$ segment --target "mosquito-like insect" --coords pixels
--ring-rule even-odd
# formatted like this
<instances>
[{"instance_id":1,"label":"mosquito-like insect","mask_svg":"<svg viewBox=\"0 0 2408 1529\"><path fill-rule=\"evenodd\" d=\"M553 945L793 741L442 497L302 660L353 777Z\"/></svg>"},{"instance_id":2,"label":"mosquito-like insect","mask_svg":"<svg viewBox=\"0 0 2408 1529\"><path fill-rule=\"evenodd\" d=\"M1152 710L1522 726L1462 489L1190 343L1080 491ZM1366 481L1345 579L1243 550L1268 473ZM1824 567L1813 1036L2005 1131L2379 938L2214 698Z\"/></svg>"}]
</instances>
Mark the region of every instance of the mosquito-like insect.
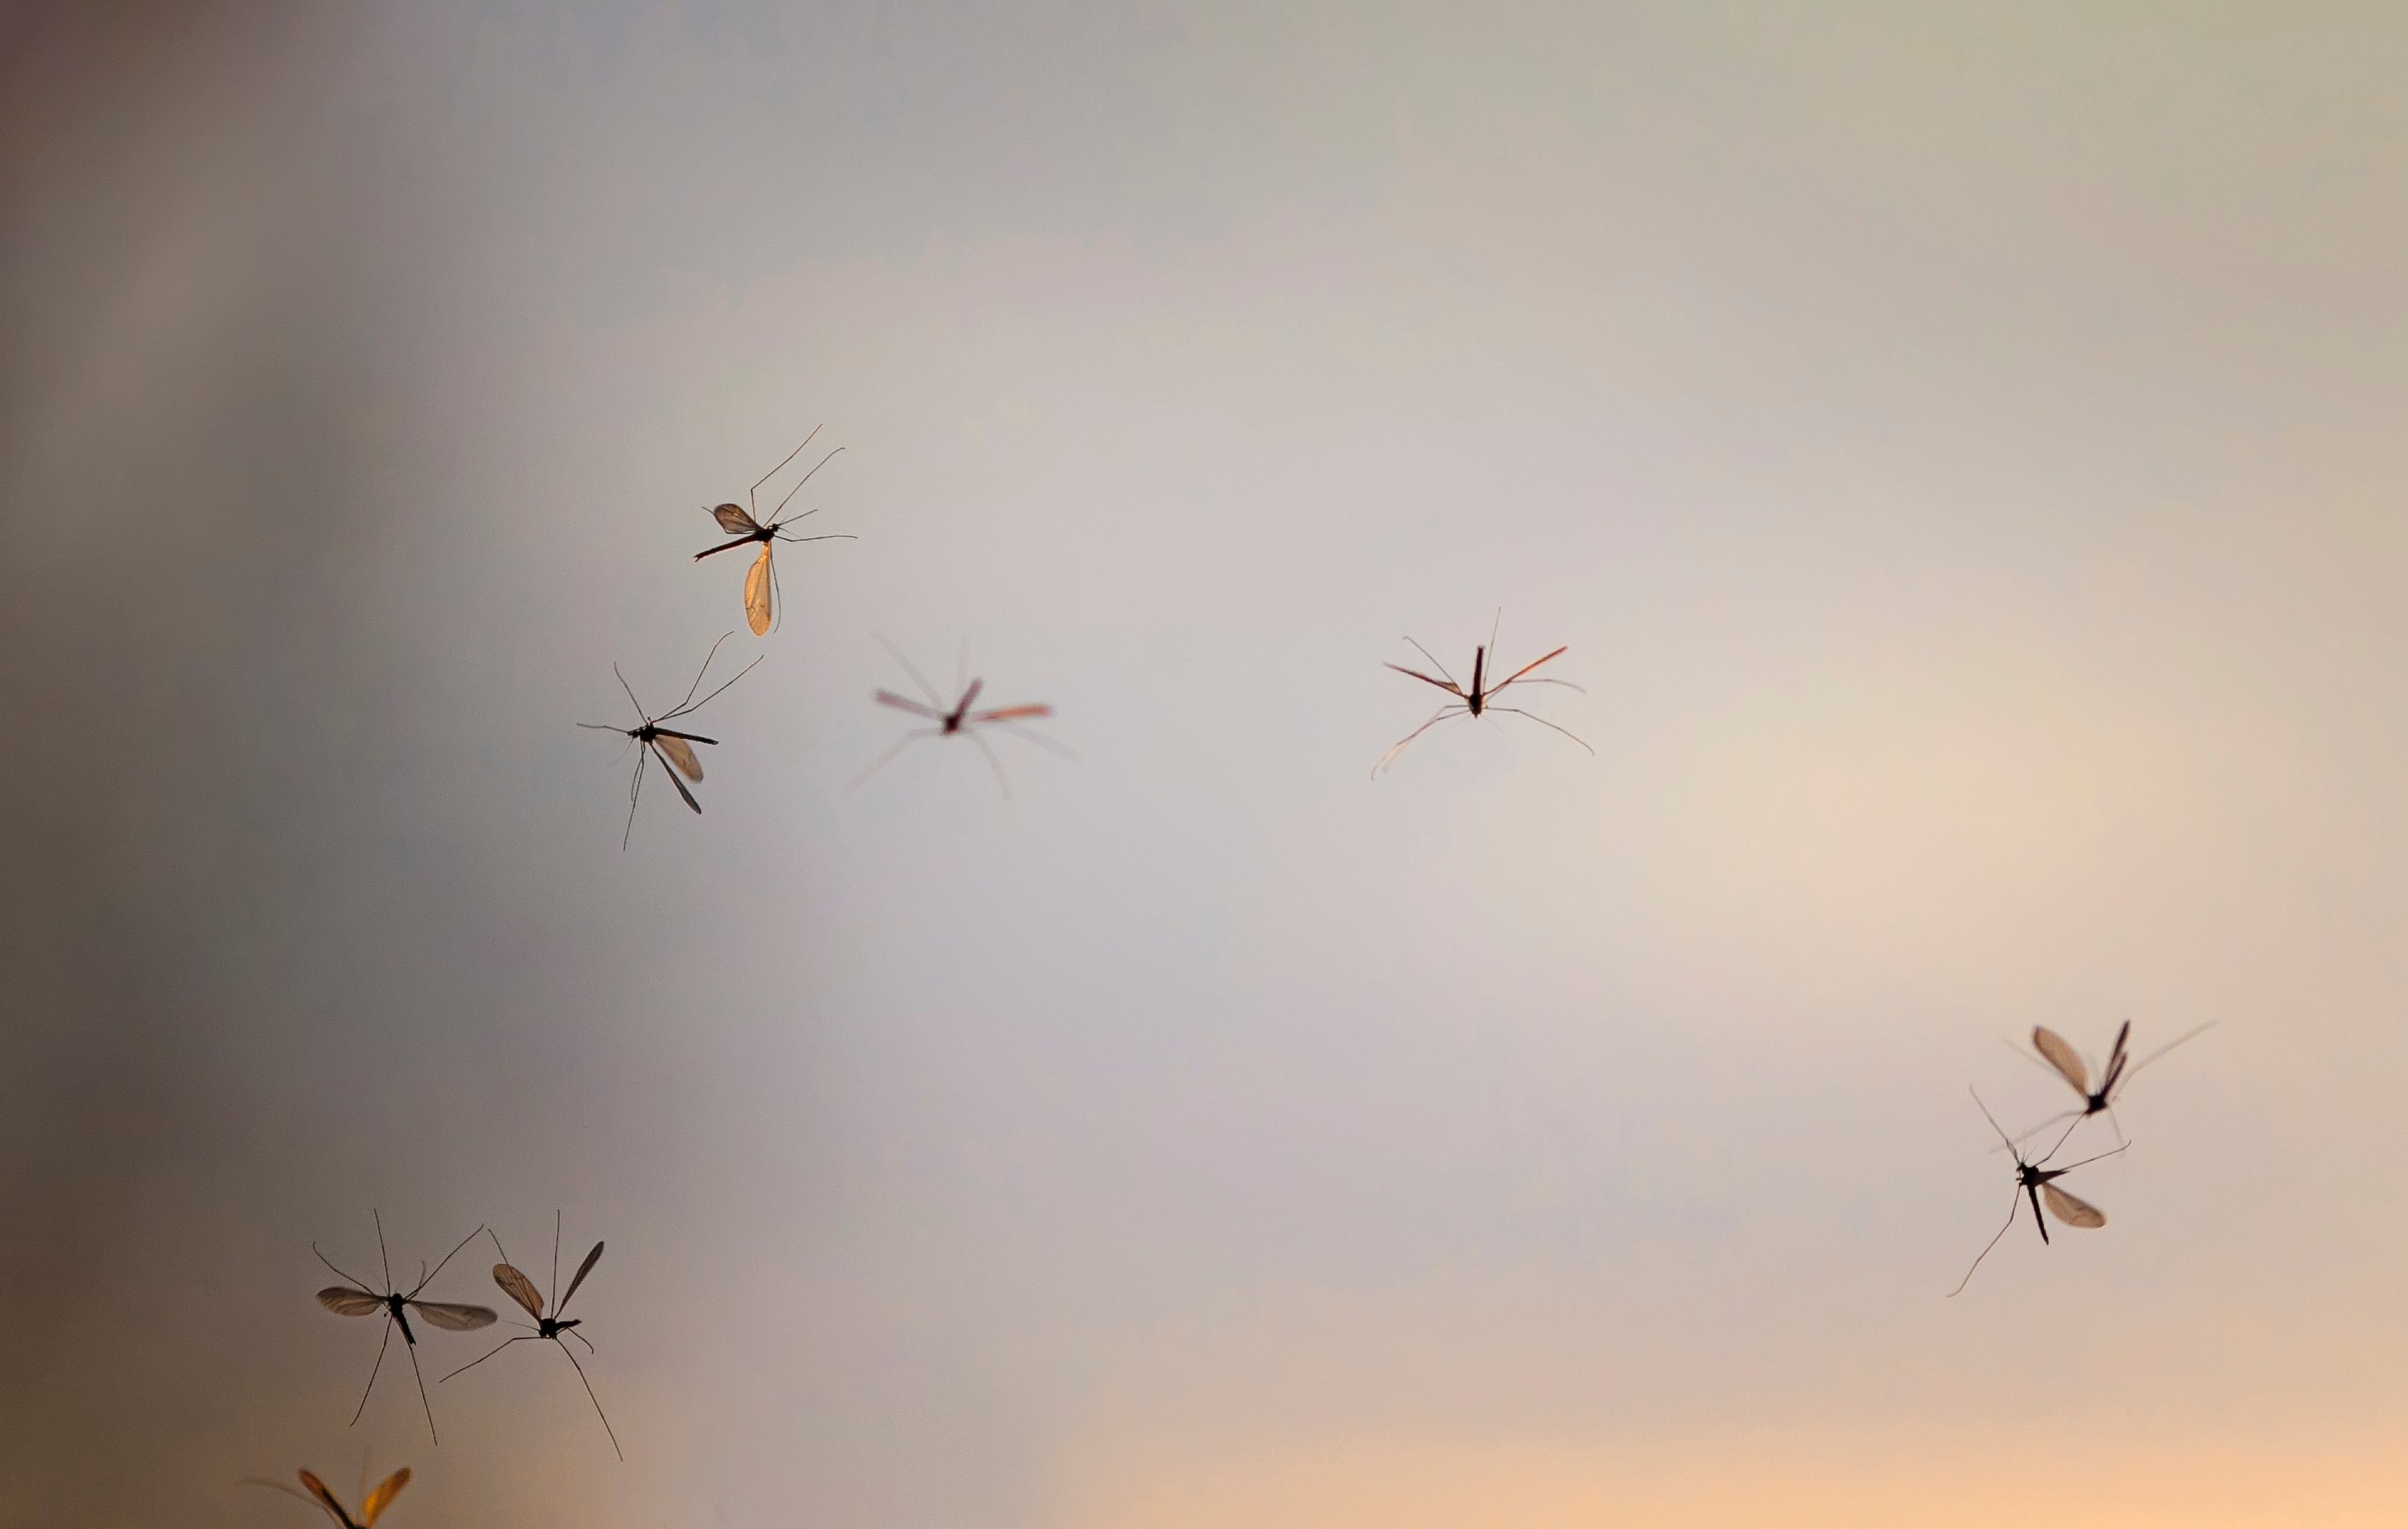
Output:
<instances>
[{"instance_id":1,"label":"mosquito-like insect","mask_svg":"<svg viewBox=\"0 0 2408 1529\"><path fill-rule=\"evenodd\" d=\"M487 1229L502 1260L494 1266L493 1277L496 1284L534 1319L537 1325L522 1336L506 1340L486 1354L442 1378L444 1381L480 1364L515 1342L547 1338L558 1344L577 1370L620 1459L624 1456L587 1377L561 1335L572 1336L595 1351L589 1340L576 1331L582 1319L561 1320L560 1313L601 1256L604 1243L597 1241L576 1270L566 1295L560 1295L546 1316L544 1297L527 1277L509 1263L496 1235ZM555 1243L551 1289L558 1293L560 1219L556 1211Z\"/></svg>"},{"instance_id":2,"label":"mosquito-like insect","mask_svg":"<svg viewBox=\"0 0 2408 1529\"><path fill-rule=\"evenodd\" d=\"M801 478L766 522L757 515L757 490L781 471L806 449L819 429L816 425L805 442L748 491L748 507L727 502L709 510L723 530L734 539L694 555L696 562L719 553L757 543L761 550L746 575L743 594L749 626L756 636L770 630L777 608L777 579L773 556L773 543L780 540L799 543L829 539L858 539L847 534L798 536L789 529L794 522L817 512L816 508L781 519L786 506L804 484L843 447L836 448Z\"/></svg>"},{"instance_id":3,"label":"mosquito-like insect","mask_svg":"<svg viewBox=\"0 0 2408 1529\"><path fill-rule=\"evenodd\" d=\"M656 718L648 714L614 663L613 670L638 711L640 725L630 729L611 724L578 723L583 728L619 733L634 741L638 750L638 767L631 782L629 813L623 837L623 850L630 840L636 808L648 762L657 754L665 773L686 805L698 815L700 805L680 776L698 783L705 778L702 764L690 745L697 743L715 746L718 740L662 725L696 711L730 688L762 660L757 657L730 679L699 700L694 698L716 653L731 633L715 642L687 695L677 707Z\"/></svg>"},{"instance_id":4,"label":"mosquito-like insect","mask_svg":"<svg viewBox=\"0 0 2408 1529\"><path fill-rule=\"evenodd\" d=\"M852 782L848 789L857 788L912 743L927 737L968 736L984 754L1008 799L1010 793L1000 761L975 729L989 724L1010 724L1050 717L1053 708L1047 704L1026 704L974 711L970 709L982 691L983 679L970 679L950 710L909 659L882 637L880 641L911 676L926 698L924 705L883 689L874 692L874 701L934 722L934 727L912 729ZM1014 735L1069 758L1071 752L1051 739L1013 728Z\"/></svg>"},{"instance_id":5,"label":"mosquito-like insect","mask_svg":"<svg viewBox=\"0 0 2408 1529\"><path fill-rule=\"evenodd\" d=\"M1950 1296L1960 1293L1987 1254L2013 1225L2027 1198L2044 1244L2050 1241L2046 1222L2042 1214L2042 1202L2066 1225L2083 1229L2098 1229L2106 1223L2104 1213L2057 1186L2053 1181L2084 1165L2124 1152L2126 1146L2055 1169L2045 1166L2055 1151L2037 1160L2027 1160L1974 1093L1975 1103L2016 1161L2016 1182L2007 1220L1982 1250Z\"/></svg>"},{"instance_id":6,"label":"mosquito-like insect","mask_svg":"<svg viewBox=\"0 0 2408 1529\"><path fill-rule=\"evenodd\" d=\"M1493 711L1521 716L1558 732L1594 755L1595 750L1582 739L1558 725L1520 707L1496 705L1494 697L1516 682L1559 685L1578 691L1582 688L1569 681L1547 678L1528 679L1532 671L1568 650L1568 645L1558 647L1493 685L1486 682L1486 654L1495 649L1497 626L1502 621L1500 609L1488 645L1476 648L1470 688L1463 688L1428 650L1408 636L1407 640L1445 677L1440 679L1390 663L1385 665L1456 697L1384 753L1370 773L1375 779L1408 745L1439 722L1458 716L1479 717Z\"/></svg>"},{"instance_id":7,"label":"mosquito-like insect","mask_svg":"<svg viewBox=\"0 0 2408 1529\"><path fill-rule=\"evenodd\" d=\"M2090 1116L2105 1114L2120 1144L2125 1139L2112 1107L2131 1076L2177 1047L2214 1026L2214 1021L2197 1027L2134 1063L2127 1051L2131 1022L2126 1020L2117 1031L2107 1064L2100 1072L2098 1085L2093 1090L2084 1058L2059 1036L2043 1026L2034 1026L2031 1044L2042 1059L2083 1098L2081 1107L2063 1112L2025 1134L2024 1140L2065 1119L2071 1122L2058 1145Z\"/></svg>"},{"instance_id":8,"label":"mosquito-like insect","mask_svg":"<svg viewBox=\"0 0 2408 1529\"><path fill-rule=\"evenodd\" d=\"M406 1293L394 1287L381 1231L380 1215L376 1216L380 1256L384 1270L384 1293L374 1293L362 1281L332 1265L312 1242L312 1250L329 1269L352 1283L321 1289L317 1300L329 1310L342 1316L364 1316L381 1312L388 1318L376 1363L351 1423L355 1425L372 1391L394 1329L397 1326L405 1339L433 1438L437 1432L414 1350L418 1342L409 1323L408 1312L413 1308L432 1326L457 1332L473 1331L494 1323L498 1314L481 1306L423 1301L417 1297L457 1252L477 1234L473 1231L430 1271L423 1270L419 1282Z\"/></svg>"},{"instance_id":9,"label":"mosquito-like insect","mask_svg":"<svg viewBox=\"0 0 2408 1529\"><path fill-rule=\"evenodd\" d=\"M408 1483L412 1473L406 1466L391 1474L371 1492L365 1492L361 1514L355 1521L317 1476L304 1468L297 1472L298 1479L308 1490L308 1496L279 1481L247 1478L247 1483L268 1487L322 1508L344 1529L369 1529ZM366 1485L363 1475L362 1489Z\"/></svg>"}]
</instances>

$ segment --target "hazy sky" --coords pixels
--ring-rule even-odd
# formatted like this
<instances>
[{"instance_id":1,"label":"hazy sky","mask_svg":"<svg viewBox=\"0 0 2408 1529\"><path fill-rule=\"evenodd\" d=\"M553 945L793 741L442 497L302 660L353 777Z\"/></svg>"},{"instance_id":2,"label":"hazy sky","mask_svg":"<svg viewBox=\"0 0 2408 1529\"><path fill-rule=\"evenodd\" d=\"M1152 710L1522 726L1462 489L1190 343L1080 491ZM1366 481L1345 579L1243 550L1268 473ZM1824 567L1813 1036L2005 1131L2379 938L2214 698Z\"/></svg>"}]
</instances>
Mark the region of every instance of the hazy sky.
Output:
<instances>
[{"instance_id":1,"label":"hazy sky","mask_svg":"<svg viewBox=\"0 0 2408 1529\"><path fill-rule=\"evenodd\" d=\"M2394 7L1772 6L619 7L431 3L364 9L123 5L0 7L0 670L22 736L6 772L7 990L0 1095L0 1525L303 1525L308 1510L238 1478L415 1469L387 1524L1068 1529L1665 1525L2380 1525L2406 1512L2408 827L2401 475L2408 469L2408 20ZM540 1279L552 1215L609 1249L578 1301L622 1465L559 1355L528 1344L437 1392L437 1450L396 1354L350 1431L377 1335L317 1307L318 1262L373 1263L375 1208L408 1271L486 1221ZM2132 1088L2129 1154L2072 1180L2110 1224L2003 1241L1961 1299L1943 1298L2006 1210L2011 1175L1965 1089L2026 1125L2063 1092L2004 1048L2044 1022L2095 1052L2128 1017L2141 1047L2217 1022ZM781 552L785 621L755 640L708 517L817 426L842 451L805 492L836 541ZM947 681L962 653L995 702L1050 701L1069 762L1004 738L1010 801L973 750L927 743L849 793L905 721L868 697L907 681L876 635ZM700 819L652 779L622 852L627 771L612 663L657 707L724 631L758 670L711 706ZM1375 784L1369 767L1433 702L1382 661L1467 661L1499 612L1505 663L1570 645L1532 704L1597 750L1508 717L1432 733ZM502 1304L473 1250L428 1293ZM428 1379L483 1347L431 1334Z\"/></svg>"}]
</instances>

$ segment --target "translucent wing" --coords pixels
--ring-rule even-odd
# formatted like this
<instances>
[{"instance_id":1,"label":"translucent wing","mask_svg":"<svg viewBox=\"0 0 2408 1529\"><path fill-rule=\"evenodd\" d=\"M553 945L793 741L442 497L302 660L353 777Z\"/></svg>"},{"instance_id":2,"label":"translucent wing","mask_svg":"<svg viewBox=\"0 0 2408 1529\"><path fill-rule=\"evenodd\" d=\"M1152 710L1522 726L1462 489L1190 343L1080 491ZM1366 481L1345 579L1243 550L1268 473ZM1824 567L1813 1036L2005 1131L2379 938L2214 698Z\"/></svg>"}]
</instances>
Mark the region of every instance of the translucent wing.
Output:
<instances>
[{"instance_id":1,"label":"translucent wing","mask_svg":"<svg viewBox=\"0 0 2408 1529\"><path fill-rule=\"evenodd\" d=\"M540 1319L543 1309L542 1295L523 1274L506 1263L494 1265L493 1277L496 1284L532 1317Z\"/></svg>"},{"instance_id":2,"label":"translucent wing","mask_svg":"<svg viewBox=\"0 0 2408 1529\"><path fill-rule=\"evenodd\" d=\"M2032 1037L2034 1048L2049 1065L2062 1076L2078 1092L2087 1096L2089 1090L2086 1067L2082 1059L2066 1041L2044 1026L2034 1026Z\"/></svg>"},{"instance_id":3,"label":"translucent wing","mask_svg":"<svg viewBox=\"0 0 2408 1529\"><path fill-rule=\"evenodd\" d=\"M751 630L756 636L767 635L772 621L771 572L772 555L769 544L764 543L760 553L747 573L744 589L744 603Z\"/></svg>"},{"instance_id":4,"label":"translucent wing","mask_svg":"<svg viewBox=\"0 0 2408 1529\"><path fill-rule=\"evenodd\" d=\"M1456 685L1388 662L1384 666L1456 695L1460 695L1464 693Z\"/></svg>"},{"instance_id":5,"label":"translucent wing","mask_svg":"<svg viewBox=\"0 0 2408 1529\"><path fill-rule=\"evenodd\" d=\"M2077 1197L2057 1188L2053 1182L2041 1185L2043 1199L2051 1212L2065 1224L2082 1229L2095 1229L2104 1226L2106 1219L2102 1212Z\"/></svg>"},{"instance_id":6,"label":"translucent wing","mask_svg":"<svg viewBox=\"0 0 2408 1529\"><path fill-rule=\"evenodd\" d=\"M732 535L744 535L755 532L760 528L744 507L731 503L719 505L710 511L722 529Z\"/></svg>"},{"instance_id":7,"label":"translucent wing","mask_svg":"<svg viewBox=\"0 0 2408 1529\"><path fill-rule=\"evenodd\" d=\"M446 1303L412 1301L408 1305L421 1313L431 1325L446 1330L462 1332L475 1330L493 1324L497 1319L497 1313L491 1308L479 1306Z\"/></svg>"},{"instance_id":8,"label":"translucent wing","mask_svg":"<svg viewBox=\"0 0 2408 1529\"><path fill-rule=\"evenodd\" d=\"M605 1245L598 1240L580 1265L573 1278L567 1293L561 1297L561 1308L565 1307L599 1259Z\"/></svg>"},{"instance_id":9,"label":"translucent wing","mask_svg":"<svg viewBox=\"0 0 2408 1529\"><path fill-rule=\"evenodd\" d=\"M384 1308L385 1302L377 1295L347 1286L335 1286L320 1290L316 1297L329 1311L347 1316L362 1316L371 1314Z\"/></svg>"},{"instance_id":10,"label":"translucent wing","mask_svg":"<svg viewBox=\"0 0 2408 1529\"><path fill-rule=\"evenodd\" d=\"M977 722L990 722L1043 718L1051 716L1051 706L1039 704L1016 706L988 710L971 715L968 720Z\"/></svg>"},{"instance_id":11,"label":"translucent wing","mask_svg":"<svg viewBox=\"0 0 2408 1529\"><path fill-rule=\"evenodd\" d=\"M654 738L655 745L673 764L691 780L698 782L704 779L704 771L697 755L685 740L672 736L662 735Z\"/></svg>"},{"instance_id":12,"label":"translucent wing","mask_svg":"<svg viewBox=\"0 0 2408 1529\"><path fill-rule=\"evenodd\" d=\"M376 1487L365 1500L360 1522L363 1529L368 1529L408 1482L411 1472L405 1467L394 1472Z\"/></svg>"},{"instance_id":13,"label":"translucent wing","mask_svg":"<svg viewBox=\"0 0 2408 1529\"><path fill-rule=\"evenodd\" d=\"M298 1470L298 1479L319 1503L346 1529L351 1529L351 1521L339 1503L319 1479L307 1469Z\"/></svg>"}]
</instances>

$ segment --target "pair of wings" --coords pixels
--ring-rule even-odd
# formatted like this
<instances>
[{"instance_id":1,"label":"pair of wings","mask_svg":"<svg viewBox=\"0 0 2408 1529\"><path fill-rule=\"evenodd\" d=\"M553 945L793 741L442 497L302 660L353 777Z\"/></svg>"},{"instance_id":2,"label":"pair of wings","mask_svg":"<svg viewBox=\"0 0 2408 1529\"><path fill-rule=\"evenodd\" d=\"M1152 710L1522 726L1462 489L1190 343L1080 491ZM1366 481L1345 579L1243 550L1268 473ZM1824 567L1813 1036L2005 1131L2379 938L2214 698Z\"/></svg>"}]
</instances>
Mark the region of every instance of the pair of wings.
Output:
<instances>
[{"instance_id":1,"label":"pair of wings","mask_svg":"<svg viewBox=\"0 0 2408 1529\"><path fill-rule=\"evenodd\" d=\"M2068 1042L2045 1026L2034 1026L2032 1045L2044 1060L2078 1092L2088 1097L2092 1093L2085 1062ZM2122 1064L2129 1026L2128 1022L2118 1034L2114 1050L2100 1080L2102 1090L2109 1088L2123 1069Z\"/></svg>"},{"instance_id":2,"label":"pair of wings","mask_svg":"<svg viewBox=\"0 0 2408 1529\"><path fill-rule=\"evenodd\" d=\"M1566 644L1524 666L1503 680L1486 687L1482 693L1484 700L1526 676L1532 671L1568 650ZM1471 698L1457 684L1448 679L1441 679L1389 662L1384 665L1468 701Z\"/></svg>"},{"instance_id":3,"label":"pair of wings","mask_svg":"<svg viewBox=\"0 0 2408 1529\"><path fill-rule=\"evenodd\" d=\"M481 1306L408 1299L405 1304L422 1315L431 1326L456 1332L473 1331L494 1323L498 1313ZM337 1285L320 1290L316 1298L329 1310L343 1316L366 1316L386 1309L386 1298L353 1287Z\"/></svg>"},{"instance_id":4,"label":"pair of wings","mask_svg":"<svg viewBox=\"0 0 2408 1529\"><path fill-rule=\"evenodd\" d=\"M385 1479L365 1498L360 1518L354 1522L319 1478L306 1468L298 1471L298 1479L317 1501L346 1529L369 1529L410 1479L411 1471L405 1466Z\"/></svg>"},{"instance_id":5,"label":"pair of wings","mask_svg":"<svg viewBox=\"0 0 2408 1529\"><path fill-rule=\"evenodd\" d=\"M2106 1220L2104 1214L2087 1203L2050 1183L2040 1185L2042 1195L2051 1212L2064 1223L2080 1229L2095 1229L2104 1226Z\"/></svg>"},{"instance_id":6,"label":"pair of wings","mask_svg":"<svg viewBox=\"0 0 2408 1529\"><path fill-rule=\"evenodd\" d=\"M506 1262L494 1265L493 1276L497 1285L532 1317L540 1321L543 1316L543 1297L526 1276ZM578 1268L567 1290L554 1309L554 1315L566 1305L600 1257L605 1244L597 1241Z\"/></svg>"},{"instance_id":7,"label":"pair of wings","mask_svg":"<svg viewBox=\"0 0 2408 1529\"><path fill-rule=\"evenodd\" d=\"M1051 716L1051 705L1034 704L1010 706L975 712L963 712L961 720L964 724L996 722L1041 719ZM943 722L948 714L881 688L874 694L875 703L900 709L927 720ZM961 704L966 707L976 695L983 683L978 680L966 692Z\"/></svg>"}]
</instances>

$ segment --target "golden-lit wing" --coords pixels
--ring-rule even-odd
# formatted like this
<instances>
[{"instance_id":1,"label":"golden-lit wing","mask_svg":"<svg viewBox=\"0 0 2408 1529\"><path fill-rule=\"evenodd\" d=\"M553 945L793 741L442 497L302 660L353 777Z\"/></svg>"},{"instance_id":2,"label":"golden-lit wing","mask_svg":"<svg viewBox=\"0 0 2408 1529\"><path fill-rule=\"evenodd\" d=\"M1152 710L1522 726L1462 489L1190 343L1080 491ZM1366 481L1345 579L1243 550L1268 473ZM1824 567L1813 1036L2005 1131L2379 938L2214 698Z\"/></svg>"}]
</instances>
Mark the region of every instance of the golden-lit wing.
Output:
<instances>
[{"instance_id":1,"label":"golden-lit wing","mask_svg":"<svg viewBox=\"0 0 2408 1529\"><path fill-rule=\"evenodd\" d=\"M1464 693L1453 682L1433 678L1427 675L1389 662L1384 666L1454 694L1460 696Z\"/></svg>"},{"instance_id":2,"label":"golden-lit wing","mask_svg":"<svg viewBox=\"0 0 2408 1529\"><path fill-rule=\"evenodd\" d=\"M1051 715L1050 705L1024 705L996 708L973 714L968 720L975 722L994 722L1045 718Z\"/></svg>"},{"instance_id":3,"label":"golden-lit wing","mask_svg":"<svg viewBox=\"0 0 2408 1529\"><path fill-rule=\"evenodd\" d=\"M698 782L704 779L704 771L697 755L685 740L672 736L661 735L654 739L655 747L683 774L691 780Z\"/></svg>"},{"instance_id":4,"label":"golden-lit wing","mask_svg":"<svg viewBox=\"0 0 2408 1529\"><path fill-rule=\"evenodd\" d=\"M298 1479L319 1503L347 1529L352 1529L352 1522L338 1502L322 1481L307 1469L298 1470Z\"/></svg>"},{"instance_id":5,"label":"golden-lit wing","mask_svg":"<svg viewBox=\"0 0 2408 1529\"><path fill-rule=\"evenodd\" d=\"M1493 693L1519 680L1539 667L1568 650L1568 645L1558 648L1517 670L1504 680L1489 688L1489 693Z\"/></svg>"},{"instance_id":6,"label":"golden-lit wing","mask_svg":"<svg viewBox=\"0 0 2408 1529\"><path fill-rule=\"evenodd\" d=\"M2095 1229L2104 1226L2106 1220L2104 1214L2086 1202L2059 1189L2053 1182L2041 1185L2042 1196L2049 1208L2058 1220L2071 1226L2086 1229Z\"/></svg>"},{"instance_id":7,"label":"golden-lit wing","mask_svg":"<svg viewBox=\"0 0 2408 1529\"><path fill-rule=\"evenodd\" d=\"M722 529L732 535L741 536L757 532L760 528L744 507L728 502L714 507L710 512Z\"/></svg>"},{"instance_id":8,"label":"golden-lit wing","mask_svg":"<svg viewBox=\"0 0 2408 1529\"><path fill-rule=\"evenodd\" d=\"M747 573L744 589L744 603L750 627L754 636L766 635L770 628L772 618L771 573L772 554L769 544L764 543L760 553Z\"/></svg>"},{"instance_id":9,"label":"golden-lit wing","mask_svg":"<svg viewBox=\"0 0 2408 1529\"><path fill-rule=\"evenodd\" d=\"M365 1500L360 1522L363 1529L368 1529L408 1482L411 1472L405 1467L394 1472L376 1487Z\"/></svg>"},{"instance_id":10,"label":"golden-lit wing","mask_svg":"<svg viewBox=\"0 0 2408 1529\"><path fill-rule=\"evenodd\" d=\"M567 1291L561 1298L561 1308L565 1307L599 1259L603 1250L604 1243L598 1240L581 1263L573 1277Z\"/></svg>"},{"instance_id":11,"label":"golden-lit wing","mask_svg":"<svg viewBox=\"0 0 2408 1529\"><path fill-rule=\"evenodd\" d=\"M384 1308L385 1302L377 1295L350 1287L337 1286L321 1289L316 1297L327 1309L340 1315L362 1316L374 1313Z\"/></svg>"},{"instance_id":12,"label":"golden-lit wing","mask_svg":"<svg viewBox=\"0 0 2408 1529\"><path fill-rule=\"evenodd\" d=\"M543 1308L541 1294L523 1274L506 1263L494 1265L493 1277L496 1284L532 1317L540 1319Z\"/></svg>"},{"instance_id":13,"label":"golden-lit wing","mask_svg":"<svg viewBox=\"0 0 2408 1529\"><path fill-rule=\"evenodd\" d=\"M2086 1066L2081 1058L2066 1041L2044 1026L2034 1026L2032 1043L2042 1057L2077 1091L2086 1097L2089 1093Z\"/></svg>"},{"instance_id":14,"label":"golden-lit wing","mask_svg":"<svg viewBox=\"0 0 2408 1529\"><path fill-rule=\"evenodd\" d=\"M414 1301L408 1304L423 1315L432 1326L457 1332L473 1331L492 1324L497 1321L497 1313L491 1308L473 1305Z\"/></svg>"}]
</instances>

